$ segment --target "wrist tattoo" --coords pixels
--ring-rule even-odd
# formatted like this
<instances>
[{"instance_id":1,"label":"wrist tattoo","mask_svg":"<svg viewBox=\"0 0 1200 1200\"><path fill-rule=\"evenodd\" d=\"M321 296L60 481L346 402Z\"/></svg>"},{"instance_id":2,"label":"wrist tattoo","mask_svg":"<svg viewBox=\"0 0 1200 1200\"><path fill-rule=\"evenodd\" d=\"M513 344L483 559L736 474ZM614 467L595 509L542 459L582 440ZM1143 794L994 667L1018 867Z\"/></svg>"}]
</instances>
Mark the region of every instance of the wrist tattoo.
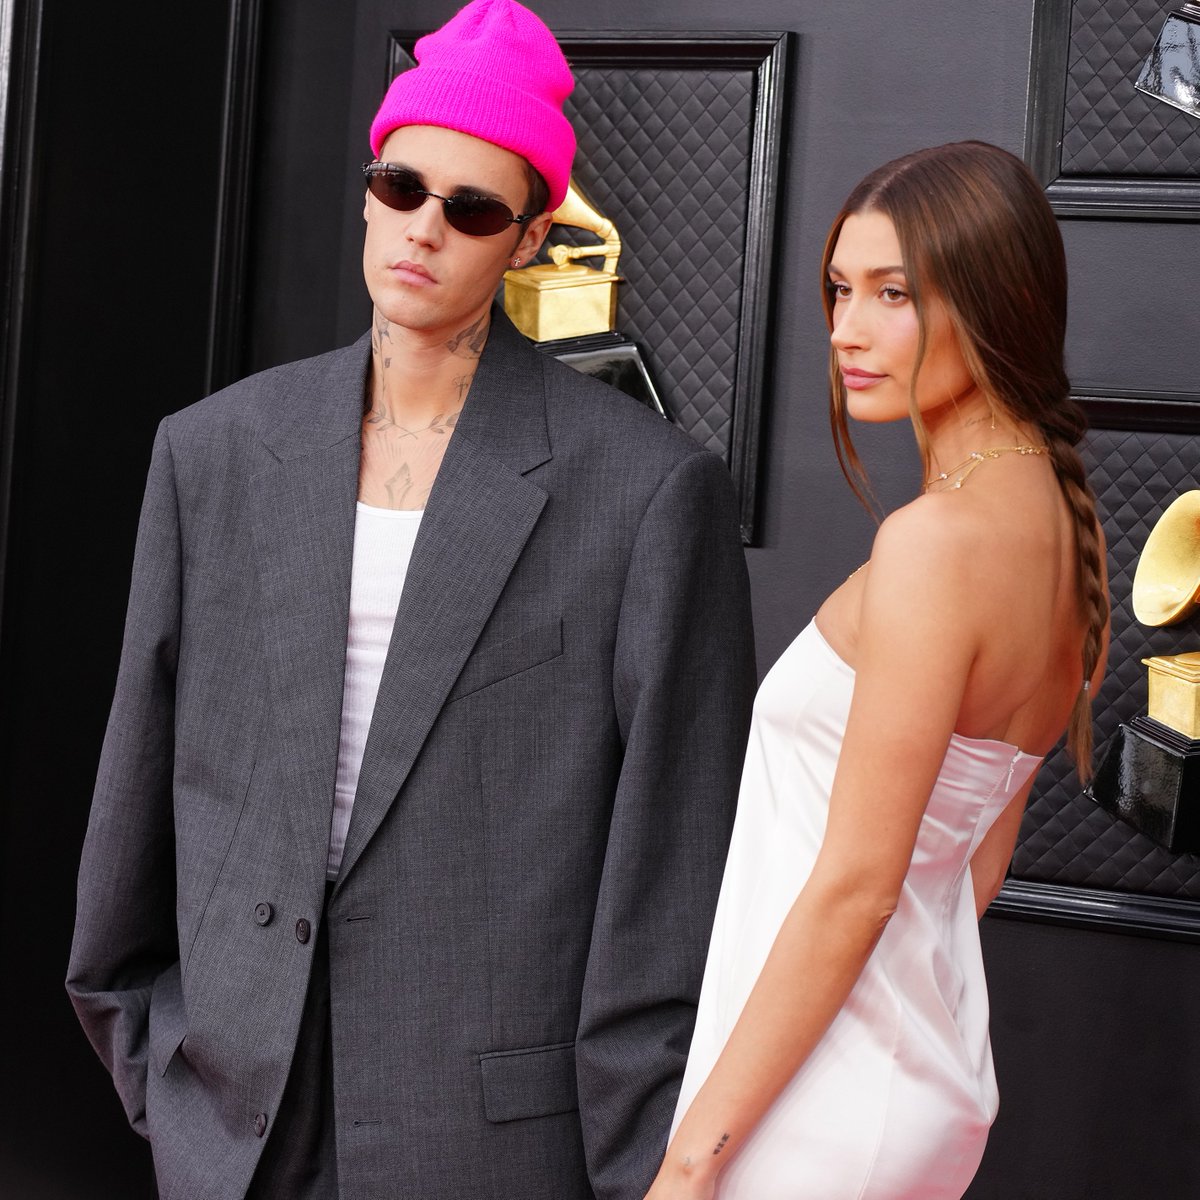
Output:
<instances>
[{"instance_id":1,"label":"wrist tattoo","mask_svg":"<svg viewBox=\"0 0 1200 1200\"><path fill-rule=\"evenodd\" d=\"M727 1132L722 1134L717 1144L711 1153L715 1156L719 1155L725 1147L729 1139L730 1136Z\"/></svg>"}]
</instances>

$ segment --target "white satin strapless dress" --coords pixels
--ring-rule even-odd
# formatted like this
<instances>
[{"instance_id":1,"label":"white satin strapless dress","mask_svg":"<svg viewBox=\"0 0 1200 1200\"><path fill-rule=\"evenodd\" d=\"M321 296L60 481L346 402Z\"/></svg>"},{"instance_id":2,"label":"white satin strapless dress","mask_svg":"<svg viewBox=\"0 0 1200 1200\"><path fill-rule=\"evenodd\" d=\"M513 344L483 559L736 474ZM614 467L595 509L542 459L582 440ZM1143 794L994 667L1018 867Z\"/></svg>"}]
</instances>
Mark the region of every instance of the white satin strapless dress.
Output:
<instances>
[{"instance_id":1,"label":"white satin strapless dress","mask_svg":"<svg viewBox=\"0 0 1200 1200\"><path fill-rule=\"evenodd\" d=\"M823 1038L720 1178L717 1200L959 1200L976 1172L998 1103L988 1030L988 1002L968 860L991 825L1042 761L1006 743L953 736L926 810L899 904L846 1003ZM675 1117L676 1126L713 1066L763 966L778 930L805 882L821 845L831 791L854 684L854 673L810 623L769 672L757 695L733 835L716 915L690 1054Z\"/></svg>"}]
</instances>

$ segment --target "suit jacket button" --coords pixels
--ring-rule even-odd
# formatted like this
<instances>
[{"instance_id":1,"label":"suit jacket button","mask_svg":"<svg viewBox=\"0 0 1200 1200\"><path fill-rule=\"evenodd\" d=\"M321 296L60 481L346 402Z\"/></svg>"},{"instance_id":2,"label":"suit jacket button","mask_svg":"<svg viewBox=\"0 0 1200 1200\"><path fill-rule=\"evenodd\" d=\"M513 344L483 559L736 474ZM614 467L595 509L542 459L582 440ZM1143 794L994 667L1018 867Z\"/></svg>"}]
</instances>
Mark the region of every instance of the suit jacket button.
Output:
<instances>
[{"instance_id":1,"label":"suit jacket button","mask_svg":"<svg viewBox=\"0 0 1200 1200\"><path fill-rule=\"evenodd\" d=\"M261 926L266 926L271 922L273 915L273 907L268 903L262 902L257 904L254 910L254 917L257 924Z\"/></svg>"},{"instance_id":2,"label":"suit jacket button","mask_svg":"<svg viewBox=\"0 0 1200 1200\"><path fill-rule=\"evenodd\" d=\"M296 937L299 943L306 944L309 942L311 934L311 924L306 918L301 918L296 922L295 931Z\"/></svg>"},{"instance_id":3,"label":"suit jacket button","mask_svg":"<svg viewBox=\"0 0 1200 1200\"><path fill-rule=\"evenodd\" d=\"M260 1112L255 1115L253 1121L254 1129L256 1136L260 1138L264 1136L267 1126L267 1114Z\"/></svg>"}]
</instances>

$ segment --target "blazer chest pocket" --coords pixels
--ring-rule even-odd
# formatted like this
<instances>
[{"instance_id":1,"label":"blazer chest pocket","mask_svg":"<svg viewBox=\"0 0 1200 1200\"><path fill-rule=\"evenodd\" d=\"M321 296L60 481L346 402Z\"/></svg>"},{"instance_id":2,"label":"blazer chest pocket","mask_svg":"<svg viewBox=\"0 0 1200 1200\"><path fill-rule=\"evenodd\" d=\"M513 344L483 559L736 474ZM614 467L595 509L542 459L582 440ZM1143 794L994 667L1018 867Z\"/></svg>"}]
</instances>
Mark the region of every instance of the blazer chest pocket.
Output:
<instances>
[{"instance_id":1,"label":"blazer chest pocket","mask_svg":"<svg viewBox=\"0 0 1200 1200\"><path fill-rule=\"evenodd\" d=\"M467 661L447 699L449 703L558 657L563 653L561 617L477 651Z\"/></svg>"},{"instance_id":2,"label":"blazer chest pocket","mask_svg":"<svg viewBox=\"0 0 1200 1200\"><path fill-rule=\"evenodd\" d=\"M576 1111L578 1107L574 1043L569 1042L538 1047L480 1054L485 1117L495 1123Z\"/></svg>"}]
</instances>

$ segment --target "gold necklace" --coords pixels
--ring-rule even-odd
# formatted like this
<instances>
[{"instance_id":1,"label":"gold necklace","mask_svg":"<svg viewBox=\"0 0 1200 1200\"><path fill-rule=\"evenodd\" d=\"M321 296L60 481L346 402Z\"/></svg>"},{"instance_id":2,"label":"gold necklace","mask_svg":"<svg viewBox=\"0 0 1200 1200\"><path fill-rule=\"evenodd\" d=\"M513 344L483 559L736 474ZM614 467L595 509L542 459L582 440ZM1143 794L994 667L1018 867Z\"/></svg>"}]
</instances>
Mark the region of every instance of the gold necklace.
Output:
<instances>
[{"instance_id":1,"label":"gold necklace","mask_svg":"<svg viewBox=\"0 0 1200 1200\"><path fill-rule=\"evenodd\" d=\"M1006 453L1014 453L1024 456L1049 454L1049 446L1021 445L994 447L979 451L972 451L966 460L956 466L929 479L923 486L922 492L953 490L960 489L963 483L983 462L996 459ZM947 482L957 475L953 483Z\"/></svg>"}]
</instances>

